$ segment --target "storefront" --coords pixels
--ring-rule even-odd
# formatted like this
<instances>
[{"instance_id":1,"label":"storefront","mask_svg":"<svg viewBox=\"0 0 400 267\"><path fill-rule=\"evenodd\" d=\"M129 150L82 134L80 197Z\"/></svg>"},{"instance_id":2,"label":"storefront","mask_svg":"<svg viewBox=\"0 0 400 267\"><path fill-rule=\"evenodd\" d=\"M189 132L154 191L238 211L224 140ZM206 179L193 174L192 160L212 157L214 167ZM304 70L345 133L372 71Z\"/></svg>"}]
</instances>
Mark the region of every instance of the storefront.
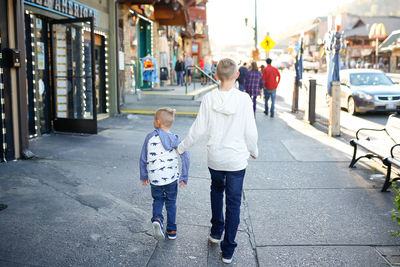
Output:
<instances>
[{"instance_id":1,"label":"storefront","mask_svg":"<svg viewBox=\"0 0 400 267\"><path fill-rule=\"evenodd\" d=\"M107 9L107 2L93 8L76 1L41 1L25 0L25 35L28 108L29 137L39 136L52 130L58 131L88 133L97 133L97 118L109 113L108 54L108 24L104 22L107 14L96 9Z\"/></svg>"}]
</instances>

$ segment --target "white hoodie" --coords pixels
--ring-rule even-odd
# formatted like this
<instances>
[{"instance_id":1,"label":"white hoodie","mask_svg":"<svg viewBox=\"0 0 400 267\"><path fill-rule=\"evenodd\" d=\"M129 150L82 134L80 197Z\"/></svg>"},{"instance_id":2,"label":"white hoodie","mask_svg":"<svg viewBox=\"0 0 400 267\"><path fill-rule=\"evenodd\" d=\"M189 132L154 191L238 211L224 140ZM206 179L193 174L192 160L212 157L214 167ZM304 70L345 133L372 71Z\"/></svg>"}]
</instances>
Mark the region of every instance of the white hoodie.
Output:
<instances>
[{"instance_id":1,"label":"white hoodie","mask_svg":"<svg viewBox=\"0 0 400 267\"><path fill-rule=\"evenodd\" d=\"M181 154L191 147L200 137L206 134L207 138L208 162L208 167L215 170L226 171L238 171L246 168L249 155L258 156L258 151L257 144L258 134L252 106L252 101L248 94L233 88L228 91L214 90L204 96L196 119L191 127L187 136L178 147L178 152Z\"/></svg>"}]
</instances>

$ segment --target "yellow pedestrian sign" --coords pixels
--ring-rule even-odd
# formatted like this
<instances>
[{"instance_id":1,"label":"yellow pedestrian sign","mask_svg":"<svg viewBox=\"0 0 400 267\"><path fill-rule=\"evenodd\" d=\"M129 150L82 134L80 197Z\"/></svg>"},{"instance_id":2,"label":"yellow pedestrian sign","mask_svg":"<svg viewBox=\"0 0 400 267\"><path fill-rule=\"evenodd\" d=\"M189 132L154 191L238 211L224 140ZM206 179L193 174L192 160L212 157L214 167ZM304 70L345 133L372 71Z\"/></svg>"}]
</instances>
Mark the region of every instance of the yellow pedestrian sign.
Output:
<instances>
[{"instance_id":1,"label":"yellow pedestrian sign","mask_svg":"<svg viewBox=\"0 0 400 267\"><path fill-rule=\"evenodd\" d=\"M267 51L265 52L269 52L269 50L273 48L276 44L268 35L261 43L261 47L262 47Z\"/></svg>"}]
</instances>

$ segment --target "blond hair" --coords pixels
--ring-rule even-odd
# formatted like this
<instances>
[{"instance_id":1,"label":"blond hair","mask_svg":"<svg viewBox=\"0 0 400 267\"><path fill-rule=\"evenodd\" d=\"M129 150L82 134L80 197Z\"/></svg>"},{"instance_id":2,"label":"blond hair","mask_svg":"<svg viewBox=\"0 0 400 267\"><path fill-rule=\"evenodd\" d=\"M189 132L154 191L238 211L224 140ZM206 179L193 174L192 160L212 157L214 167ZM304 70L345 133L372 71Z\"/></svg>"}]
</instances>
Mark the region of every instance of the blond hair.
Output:
<instances>
[{"instance_id":1,"label":"blond hair","mask_svg":"<svg viewBox=\"0 0 400 267\"><path fill-rule=\"evenodd\" d=\"M161 121L162 125L169 128L173 123L176 110L168 107L164 107L157 110L155 114L155 119L157 119Z\"/></svg>"},{"instance_id":2,"label":"blond hair","mask_svg":"<svg viewBox=\"0 0 400 267\"><path fill-rule=\"evenodd\" d=\"M226 58L225 59L221 59L218 63L216 68L217 74L220 80L223 81L230 80L234 79L237 72L237 64L232 59Z\"/></svg>"}]
</instances>

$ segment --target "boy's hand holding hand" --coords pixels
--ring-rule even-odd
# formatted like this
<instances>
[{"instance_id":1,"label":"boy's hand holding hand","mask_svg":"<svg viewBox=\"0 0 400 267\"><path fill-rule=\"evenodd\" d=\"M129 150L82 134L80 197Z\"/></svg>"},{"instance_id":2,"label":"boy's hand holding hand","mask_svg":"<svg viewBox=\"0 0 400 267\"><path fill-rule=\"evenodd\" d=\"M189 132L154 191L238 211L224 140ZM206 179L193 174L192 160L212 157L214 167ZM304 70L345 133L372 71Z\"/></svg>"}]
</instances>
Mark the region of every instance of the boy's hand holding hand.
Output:
<instances>
[{"instance_id":1,"label":"boy's hand holding hand","mask_svg":"<svg viewBox=\"0 0 400 267\"><path fill-rule=\"evenodd\" d=\"M182 181L179 183L179 187L183 187L181 186L186 187L186 183L185 185L184 181Z\"/></svg>"},{"instance_id":2,"label":"boy's hand holding hand","mask_svg":"<svg viewBox=\"0 0 400 267\"><path fill-rule=\"evenodd\" d=\"M149 180L141 180L142 185L145 186L149 184Z\"/></svg>"}]
</instances>

